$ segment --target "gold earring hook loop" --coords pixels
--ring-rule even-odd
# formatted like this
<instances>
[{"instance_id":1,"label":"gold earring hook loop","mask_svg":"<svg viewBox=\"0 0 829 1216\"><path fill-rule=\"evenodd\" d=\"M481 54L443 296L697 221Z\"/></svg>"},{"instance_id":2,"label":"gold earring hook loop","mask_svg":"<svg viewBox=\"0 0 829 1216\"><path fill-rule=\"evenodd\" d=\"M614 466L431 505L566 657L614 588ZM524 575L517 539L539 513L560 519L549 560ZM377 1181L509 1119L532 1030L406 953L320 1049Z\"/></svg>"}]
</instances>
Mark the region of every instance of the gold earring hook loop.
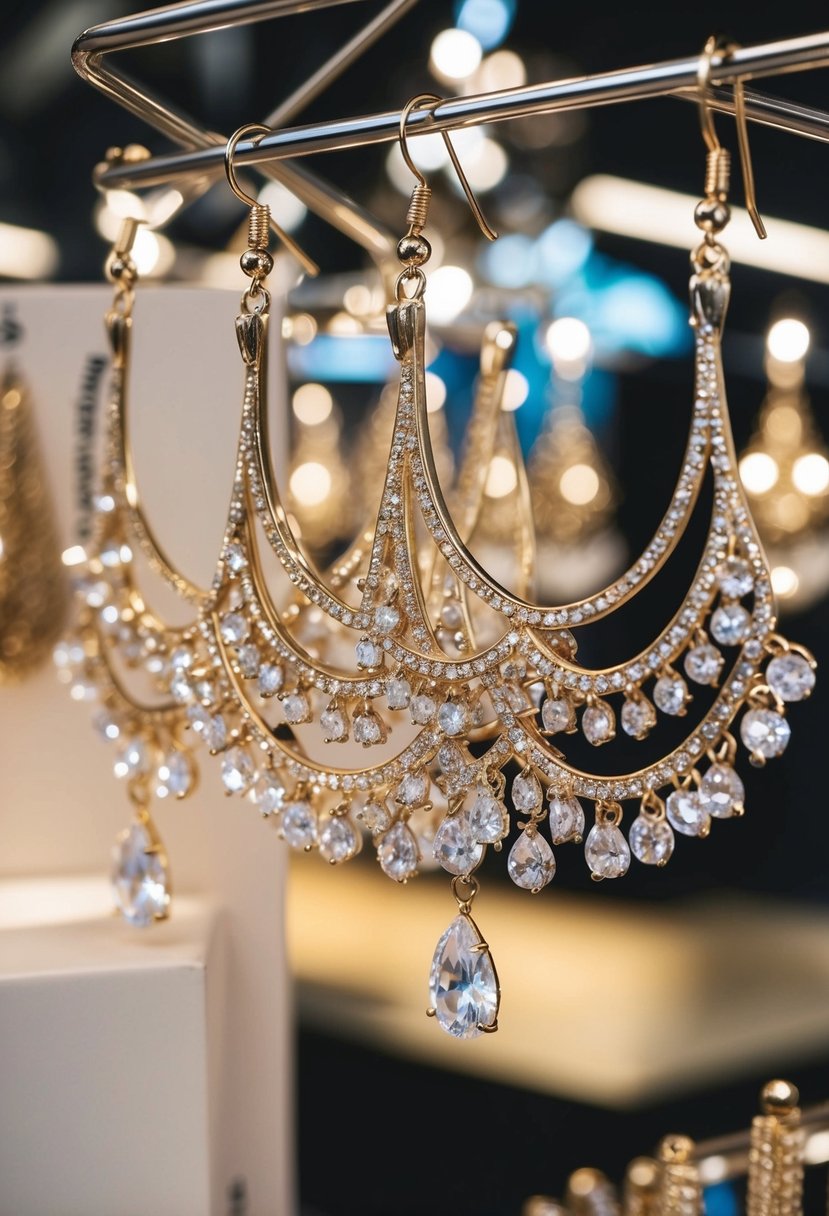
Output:
<instances>
[{"instance_id":1,"label":"gold earring hook loop","mask_svg":"<svg viewBox=\"0 0 829 1216\"><path fill-rule=\"evenodd\" d=\"M698 70L699 103L700 119L703 137L710 154L723 150L714 126L713 111L709 101L710 81L712 60L716 53L726 59L740 45L732 41L726 41L713 34L707 41L700 58ZM739 77L733 84L735 117L741 166L747 210L759 239L766 239L767 233L757 206L753 168L752 164L745 106L744 83Z\"/></svg>"},{"instance_id":2,"label":"gold earring hook loop","mask_svg":"<svg viewBox=\"0 0 829 1216\"><path fill-rule=\"evenodd\" d=\"M445 130L440 133L461 186L481 232L489 241L495 241L499 235L488 223L467 179L449 135ZM432 107L440 104L443 99L436 94L423 93L417 95L410 100L402 111L399 128L399 142L404 161L422 188L428 188L428 184L422 171L416 166L409 151L407 133L407 124L412 110L426 103L432 103Z\"/></svg>"},{"instance_id":3,"label":"gold earring hook loop","mask_svg":"<svg viewBox=\"0 0 829 1216\"><path fill-rule=\"evenodd\" d=\"M236 148L241 139L249 135L265 135L270 133L270 127L252 123L239 127L227 141L224 157L224 165L228 184L235 195L258 216L267 220L268 227L272 228L282 243L293 255L307 273L313 277L319 275L319 268L291 236L274 221L270 213L270 208L262 204L244 191L237 180L233 160ZM267 242L267 237L262 238Z\"/></svg>"}]
</instances>

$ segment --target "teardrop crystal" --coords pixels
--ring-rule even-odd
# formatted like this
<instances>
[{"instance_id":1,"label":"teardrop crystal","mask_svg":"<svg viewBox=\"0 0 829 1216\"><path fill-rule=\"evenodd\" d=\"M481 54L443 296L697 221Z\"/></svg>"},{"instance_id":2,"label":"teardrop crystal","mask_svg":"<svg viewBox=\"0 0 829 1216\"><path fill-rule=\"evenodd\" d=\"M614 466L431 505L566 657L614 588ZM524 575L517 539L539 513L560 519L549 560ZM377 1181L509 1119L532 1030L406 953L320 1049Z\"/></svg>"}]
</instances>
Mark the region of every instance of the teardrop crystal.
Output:
<instances>
[{"instance_id":1,"label":"teardrop crystal","mask_svg":"<svg viewBox=\"0 0 829 1216\"><path fill-rule=\"evenodd\" d=\"M519 773L514 779L511 788L512 799L515 807L520 812L534 813L540 806L542 799L542 793L540 784L533 771Z\"/></svg>"},{"instance_id":2,"label":"teardrop crystal","mask_svg":"<svg viewBox=\"0 0 829 1216\"><path fill-rule=\"evenodd\" d=\"M491 955L472 918L466 914L460 914L451 923L438 942L433 958L430 975L430 1002L437 1021L444 1031L457 1038L470 1039L496 1027L500 996L497 977Z\"/></svg>"},{"instance_id":3,"label":"teardrop crystal","mask_svg":"<svg viewBox=\"0 0 829 1216\"><path fill-rule=\"evenodd\" d=\"M517 886L536 893L549 883L555 875L556 865L553 852L546 840L535 830L527 829L520 835L511 848L507 863L508 875Z\"/></svg>"},{"instance_id":4,"label":"teardrop crystal","mask_svg":"<svg viewBox=\"0 0 829 1216\"><path fill-rule=\"evenodd\" d=\"M419 860L419 851L414 836L405 823L398 821L382 836L377 848L377 854L380 865L386 875L398 882L404 882L416 874Z\"/></svg>"},{"instance_id":5,"label":"teardrop crystal","mask_svg":"<svg viewBox=\"0 0 829 1216\"><path fill-rule=\"evenodd\" d=\"M507 835L509 828L508 812L505 804L486 790L479 790L469 813L469 823L474 839L483 844L493 844L501 840Z\"/></svg>"},{"instance_id":6,"label":"teardrop crystal","mask_svg":"<svg viewBox=\"0 0 829 1216\"><path fill-rule=\"evenodd\" d=\"M432 850L435 858L448 873L458 876L469 875L482 861L485 846L478 842L472 832L468 815L461 810L454 814L446 816L435 834Z\"/></svg>"},{"instance_id":7,"label":"teardrop crystal","mask_svg":"<svg viewBox=\"0 0 829 1216\"><path fill-rule=\"evenodd\" d=\"M331 864L339 864L352 858L360 851L362 840L359 833L347 815L329 816L325 821L319 834L319 848L320 856Z\"/></svg>"},{"instance_id":8,"label":"teardrop crystal","mask_svg":"<svg viewBox=\"0 0 829 1216\"><path fill-rule=\"evenodd\" d=\"M549 798L549 817L551 837L554 845L561 844L575 839L579 839L583 836L585 824L584 811L579 801L574 797L562 798L554 795Z\"/></svg>"},{"instance_id":9,"label":"teardrop crystal","mask_svg":"<svg viewBox=\"0 0 829 1216\"><path fill-rule=\"evenodd\" d=\"M666 800L666 808L668 819L675 830L685 835L706 837L710 830L710 814L697 791L689 789L679 789L672 792Z\"/></svg>"},{"instance_id":10,"label":"teardrop crystal","mask_svg":"<svg viewBox=\"0 0 829 1216\"><path fill-rule=\"evenodd\" d=\"M597 823L592 827L585 844L585 856L592 874L598 878L609 879L621 877L627 872L630 862L630 849L621 831L615 824L605 823Z\"/></svg>"},{"instance_id":11,"label":"teardrop crystal","mask_svg":"<svg viewBox=\"0 0 829 1216\"><path fill-rule=\"evenodd\" d=\"M700 803L709 814L718 818L728 818L741 813L745 794L744 784L735 770L729 764L715 763L707 770L700 785L699 794Z\"/></svg>"},{"instance_id":12,"label":"teardrop crystal","mask_svg":"<svg viewBox=\"0 0 829 1216\"><path fill-rule=\"evenodd\" d=\"M170 901L168 864L161 843L144 821L136 820L116 838L113 850L111 878L117 908L126 921L136 926L145 927L168 916Z\"/></svg>"},{"instance_id":13,"label":"teardrop crystal","mask_svg":"<svg viewBox=\"0 0 829 1216\"><path fill-rule=\"evenodd\" d=\"M668 861L674 850L675 838L671 826L663 819L657 819L640 813L631 825L629 833L629 845L634 856L644 864L663 866Z\"/></svg>"}]
</instances>

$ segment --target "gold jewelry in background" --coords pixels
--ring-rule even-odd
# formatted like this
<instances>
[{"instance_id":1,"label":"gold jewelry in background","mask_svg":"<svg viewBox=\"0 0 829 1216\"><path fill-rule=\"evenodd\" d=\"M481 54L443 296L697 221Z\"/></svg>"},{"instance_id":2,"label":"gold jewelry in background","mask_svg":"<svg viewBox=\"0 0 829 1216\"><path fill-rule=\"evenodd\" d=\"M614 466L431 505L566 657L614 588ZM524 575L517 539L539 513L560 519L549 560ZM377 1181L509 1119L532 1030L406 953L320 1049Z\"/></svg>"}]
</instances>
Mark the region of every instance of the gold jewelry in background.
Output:
<instances>
[{"instance_id":1,"label":"gold jewelry in background","mask_svg":"<svg viewBox=\"0 0 829 1216\"><path fill-rule=\"evenodd\" d=\"M0 683L23 679L46 659L61 632L68 601L68 586L61 560L61 550L46 467L42 459L29 389L14 368L7 370L0 384Z\"/></svg>"}]
</instances>

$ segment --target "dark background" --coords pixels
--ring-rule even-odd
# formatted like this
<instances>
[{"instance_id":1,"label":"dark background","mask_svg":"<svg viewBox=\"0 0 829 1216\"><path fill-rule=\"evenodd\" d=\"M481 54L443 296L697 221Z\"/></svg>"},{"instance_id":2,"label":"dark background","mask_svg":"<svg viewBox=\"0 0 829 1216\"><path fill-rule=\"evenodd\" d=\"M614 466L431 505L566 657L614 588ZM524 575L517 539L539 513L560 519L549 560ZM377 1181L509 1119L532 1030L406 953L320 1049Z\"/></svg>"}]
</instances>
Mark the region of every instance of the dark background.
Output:
<instances>
[{"instance_id":1,"label":"dark background","mask_svg":"<svg viewBox=\"0 0 829 1216\"><path fill-rule=\"evenodd\" d=\"M593 1163L618 1178L626 1162L671 1129L701 1136L742 1127L754 1111L759 1087L775 1069L649 1109L611 1113L403 1062L304 1026L300 1019L297 1032L300 1195L303 1213L328 1216L467 1212L476 1216L518 1216L523 1198L537 1192L561 1194L569 1171ZM0 220L45 229L59 242L59 281L96 281L107 249L92 224L92 169L107 147L135 141L166 151L165 141L81 81L68 64L71 41L86 26L134 11L129 4L36 2L4 7L0 45ZM827 895L824 765L826 702L820 686L808 707L792 707L793 739L787 754L761 772L742 766L751 818L703 850L677 848L669 879L640 867L601 899L661 901L706 889L737 888L824 905ZM521 0L506 45L527 59L529 82L694 55L714 30L748 44L811 33L827 24L824 4L742 6L736 3L559 5L542 0ZM122 57L124 66L217 130L228 131L267 112L380 6L371 2L185 40ZM695 107L666 98L597 109L577 118L573 140L531 153L512 148L512 172L534 176L549 202L549 216L565 213L570 188L589 172L615 174L696 194L702 185L703 153ZM652 361L619 375L614 407L599 435L623 492L616 519L632 554L645 546L670 491L684 440L691 370L686 356ZM737 266L724 350L737 448L747 442L763 395L762 338L771 317L786 309L808 318L813 337L806 380L824 440L829 429L829 287ZM302 115L301 122L401 106L414 92L437 87L427 68L430 40L454 20L451 1L424 0ZM769 215L821 227L826 223L829 152L822 144L752 125L751 136L760 209ZM404 201L385 183L385 146L314 157L314 166L394 226L403 223ZM174 223L171 239L207 252L225 247L239 224L240 210L219 187ZM617 629L613 644L627 654L663 621L687 585L687 560L679 560ZM662 279L678 299L685 299L688 259L682 250L598 234L597 248ZM311 216L298 234L326 273L353 272L364 264L363 254ZM823 599L784 621L786 632L822 658L827 652L826 605ZM825 69L792 75L757 86L817 107L826 104ZM829 1057L797 1070L805 1103L827 1097ZM590 886L586 870L575 858L562 864L556 882L575 890ZM729 1195L711 1196L711 1211L729 1211ZM717 128L734 148L730 121L720 116ZM502 224L498 192L485 205ZM735 172L734 197L742 203L742 184Z\"/></svg>"}]
</instances>

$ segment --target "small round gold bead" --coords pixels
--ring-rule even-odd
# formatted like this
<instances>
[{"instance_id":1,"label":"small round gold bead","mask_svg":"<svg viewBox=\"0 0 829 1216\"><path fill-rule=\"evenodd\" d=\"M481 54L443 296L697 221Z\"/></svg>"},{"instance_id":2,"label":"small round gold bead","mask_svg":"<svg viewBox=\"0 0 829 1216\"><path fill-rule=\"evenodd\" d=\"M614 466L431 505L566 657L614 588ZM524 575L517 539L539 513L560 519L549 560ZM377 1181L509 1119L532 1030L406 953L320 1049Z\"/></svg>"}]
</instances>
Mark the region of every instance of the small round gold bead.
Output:
<instances>
[{"instance_id":1,"label":"small round gold bead","mask_svg":"<svg viewBox=\"0 0 829 1216\"><path fill-rule=\"evenodd\" d=\"M119 282L134 279L137 273L134 262L130 258L120 255L114 255L109 260L106 267L108 276L112 281Z\"/></svg>"},{"instance_id":2,"label":"small round gold bead","mask_svg":"<svg viewBox=\"0 0 829 1216\"><path fill-rule=\"evenodd\" d=\"M407 235L398 242L397 254L400 261L409 266L420 266L429 260L432 251L429 243L423 236Z\"/></svg>"},{"instance_id":3,"label":"small round gold bead","mask_svg":"<svg viewBox=\"0 0 829 1216\"><path fill-rule=\"evenodd\" d=\"M722 231L728 223L730 218L730 209L727 204L717 199L707 198L699 202L696 206L694 216L695 222L700 229L706 232L714 233Z\"/></svg>"},{"instance_id":4,"label":"small round gold bead","mask_svg":"<svg viewBox=\"0 0 829 1216\"><path fill-rule=\"evenodd\" d=\"M264 249L248 249L243 252L240 259L240 266L244 273L251 277L265 277L272 271L274 262L270 253Z\"/></svg>"},{"instance_id":5,"label":"small round gold bead","mask_svg":"<svg viewBox=\"0 0 829 1216\"><path fill-rule=\"evenodd\" d=\"M790 1114L796 1109L799 1103L799 1092L796 1086L784 1080L776 1079L766 1084L761 1091L760 1099L761 1109L764 1114L782 1116Z\"/></svg>"}]
</instances>

